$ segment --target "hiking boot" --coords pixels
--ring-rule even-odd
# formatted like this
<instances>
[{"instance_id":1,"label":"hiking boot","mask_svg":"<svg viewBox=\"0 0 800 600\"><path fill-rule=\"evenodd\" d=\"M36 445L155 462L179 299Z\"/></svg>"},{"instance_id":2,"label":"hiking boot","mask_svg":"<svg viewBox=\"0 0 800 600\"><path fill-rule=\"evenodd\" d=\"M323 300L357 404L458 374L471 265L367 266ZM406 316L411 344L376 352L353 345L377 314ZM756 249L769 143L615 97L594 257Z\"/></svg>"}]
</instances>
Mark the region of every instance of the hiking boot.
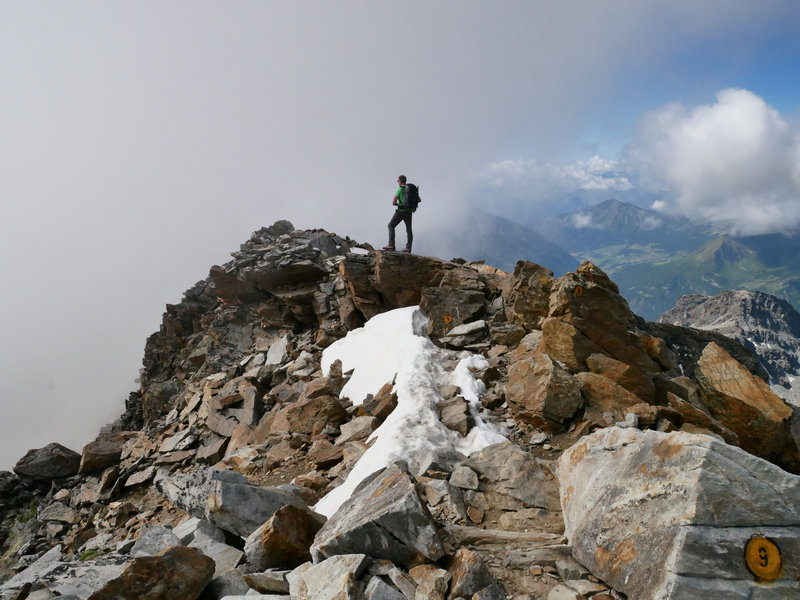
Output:
<instances>
[{"instance_id":1,"label":"hiking boot","mask_svg":"<svg viewBox=\"0 0 800 600\"><path fill-rule=\"evenodd\" d=\"M395 246L387 245L382 248L382 249L388 251L394 251L396 250Z\"/></svg>"},{"instance_id":2,"label":"hiking boot","mask_svg":"<svg viewBox=\"0 0 800 600\"><path fill-rule=\"evenodd\" d=\"M402 251L402 252L407 253L411 253L411 249L409 248L404 248Z\"/></svg>"}]
</instances>

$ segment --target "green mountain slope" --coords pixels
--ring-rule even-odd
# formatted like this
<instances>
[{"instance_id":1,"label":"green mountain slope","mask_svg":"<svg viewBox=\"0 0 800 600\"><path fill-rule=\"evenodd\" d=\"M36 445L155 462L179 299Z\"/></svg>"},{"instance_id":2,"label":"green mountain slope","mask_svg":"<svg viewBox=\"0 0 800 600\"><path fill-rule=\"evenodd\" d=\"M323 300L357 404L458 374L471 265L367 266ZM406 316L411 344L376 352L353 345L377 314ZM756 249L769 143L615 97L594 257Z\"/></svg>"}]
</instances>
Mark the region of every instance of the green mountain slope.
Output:
<instances>
[{"instance_id":1,"label":"green mountain slope","mask_svg":"<svg viewBox=\"0 0 800 600\"><path fill-rule=\"evenodd\" d=\"M635 312L648 319L657 319L661 314L674 306L680 296L684 294L714 295L725 290L742 289L762 291L787 300L794 305L800 306L800 273L792 266L773 261L774 266L768 266L757 251L739 241L726 236L720 236L693 253L666 261L623 266L614 271L614 279Z\"/></svg>"}]
</instances>

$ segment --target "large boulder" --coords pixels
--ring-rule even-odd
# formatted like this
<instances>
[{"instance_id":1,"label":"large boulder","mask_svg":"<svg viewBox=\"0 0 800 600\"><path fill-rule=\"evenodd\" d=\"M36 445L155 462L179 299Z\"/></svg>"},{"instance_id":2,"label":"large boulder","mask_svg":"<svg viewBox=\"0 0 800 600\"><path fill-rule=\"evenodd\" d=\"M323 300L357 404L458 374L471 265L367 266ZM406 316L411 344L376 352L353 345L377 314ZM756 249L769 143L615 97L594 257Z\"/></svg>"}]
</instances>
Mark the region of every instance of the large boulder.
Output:
<instances>
[{"instance_id":1,"label":"large boulder","mask_svg":"<svg viewBox=\"0 0 800 600\"><path fill-rule=\"evenodd\" d=\"M81 461L81 455L58 443L52 443L42 448L29 450L16 464L13 468L14 472L21 477L29 477L35 479L46 480L72 476L78 473Z\"/></svg>"},{"instance_id":2,"label":"large boulder","mask_svg":"<svg viewBox=\"0 0 800 600\"><path fill-rule=\"evenodd\" d=\"M709 436L678 432L669 434L634 429L608 428L583 438L563 454L558 463L566 532L574 557L595 575L634 599L694 599L710 592L715 598L794 598L800 565L790 558L800 555L800 478L787 473L772 464ZM763 537L773 541L783 558L783 569L773 572L776 580L766 583L757 563L743 560L748 544L760 544ZM767 562L777 557L769 553Z\"/></svg>"},{"instance_id":3,"label":"large boulder","mask_svg":"<svg viewBox=\"0 0 800 600\"><path fill-rule=\"evenodd\" d=\"M156 489L178 506L193 516L202 518L227 531L245 537L249 535L268 520L280 508L288 505L303 506L302 501L292 493L278 488L260 487L252 484L242 475L237 472L203 468L188 473L158 478L156 482Z\"/></svg>"},{"instance_id":4,"label":"large boulder","mask_svg":"<svg viewBox=\"0 0 800 600\"><path fill-rule=\"evenodd\" d=\"M715 418L738 435L740 446L747 451L772 461L796 473L800 467L800 461L790 431L791 408L776 395L763 380L753 375L720 346L711 341L704 349L695 369L695 376L704 394L707 407Z\"/></svg>"},{"instance_id":5,"label":"large boulder","mask_svg":"<svg viewBox=\"0 0 800 600\"><path fill-rule=\"evenodd\" d=\"M310 552L315 562L340 554L365 554L373 558L385 559L406 567L437 560L444 556L444 550L434 521L425 504L419 497L413 478L397 465L391 465L356 489L353 494L326 523L316 536Z\"/></svg>"}]
</instances>

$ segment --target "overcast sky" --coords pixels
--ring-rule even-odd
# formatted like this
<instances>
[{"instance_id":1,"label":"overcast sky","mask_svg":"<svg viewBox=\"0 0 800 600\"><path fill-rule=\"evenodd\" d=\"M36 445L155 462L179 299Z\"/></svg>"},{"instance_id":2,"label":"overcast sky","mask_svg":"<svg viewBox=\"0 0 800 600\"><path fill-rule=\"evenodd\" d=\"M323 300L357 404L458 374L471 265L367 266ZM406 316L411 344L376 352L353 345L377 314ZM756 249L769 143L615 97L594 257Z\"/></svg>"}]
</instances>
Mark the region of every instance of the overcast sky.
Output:
<instances>
[{"instance_id":1,"label":"overcast sky","mask_svg":"<svg viewBox=\"0 0 800 600\"><path fill-rule=\"evenodd\" d=\"M750 234L800 223L799 77L800 3L793 1L467 1L207 2L27 1L0 3L0 199L0 280L3 284L0 359L0 468L10 468L28 449L56 441L78 450L121 411L140 368L145 338L158 328L163 310L260 227L285 217L302 228L319 227L382 246L396 175L404 173L422 186L424 205L417 218L418 235L475 202L506 216L522 203L540 214L618 196Z\"/></svg>"}]
</instances>

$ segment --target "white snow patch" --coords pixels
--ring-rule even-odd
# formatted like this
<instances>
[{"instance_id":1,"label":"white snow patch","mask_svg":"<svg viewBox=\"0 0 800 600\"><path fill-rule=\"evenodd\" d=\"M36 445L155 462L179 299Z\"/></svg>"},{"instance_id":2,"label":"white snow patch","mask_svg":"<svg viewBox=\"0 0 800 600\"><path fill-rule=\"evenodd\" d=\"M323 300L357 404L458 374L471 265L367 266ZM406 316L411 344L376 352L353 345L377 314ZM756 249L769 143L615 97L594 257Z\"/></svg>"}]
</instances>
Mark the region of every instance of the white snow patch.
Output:
<instances>
[{"instance_id":1,"label":"white snow patch","mask_svg":"<svg viewBox=\"0 0 800 600\"><path fill-rule=\"evenodd\" d=\"M396 378L394 388L398 401L397 407L369 439L375 441L355 465L344 483L323 497L315 507L317 512L329 517L349 498L357 485L371 474L399 460L405 460L414 473L431 450L454 451L468 454L506 439L499 430L481 418L479 397L485 390L483 383L472 376L468 368L487 366L486 360L482 356L466 355L450 374L445 367L447 360L466 354L441 349L435 346L426 335L427 317L415 306L395 310L375 316L361 328L350 333L324 350L321 363L323 373L327 375L333 362L340 359L344 373L353 368L353 373L339 396L349 398L355 406L362 404L367 394L374 394L385 384ZM446 383L459 386L462 396L468 401L475 425L466 438L444 426L439 420L436 405L441 399L438 388Z\"/></svg>"}]
</instances>

